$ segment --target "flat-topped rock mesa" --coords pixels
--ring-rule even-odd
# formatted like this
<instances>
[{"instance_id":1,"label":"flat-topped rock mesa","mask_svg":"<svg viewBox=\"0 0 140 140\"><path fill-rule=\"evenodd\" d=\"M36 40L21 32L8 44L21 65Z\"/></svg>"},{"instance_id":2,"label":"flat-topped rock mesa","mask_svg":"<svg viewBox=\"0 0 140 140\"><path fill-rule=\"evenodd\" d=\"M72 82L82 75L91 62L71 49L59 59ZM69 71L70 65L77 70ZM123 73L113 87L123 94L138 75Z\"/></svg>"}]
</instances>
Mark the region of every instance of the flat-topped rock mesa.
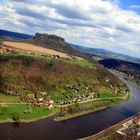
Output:
<instances>
[{"instance_id":1,"label":"flat-topped rock mesa","mask_svg":"<svg viewBox=\"0 0 140 140\"><path fill-rule=\"evenodd\" d=\"M79 54L76 50L74 50L66 41L65 43L65 39L56 35L53 35L45 33L41 34L42 33L36 33L32 40L32 42L33 44L41 46L47 48L55 50L61 52L74 55Z\"/></svg>"},{"instance_id":2,"label":"flat-topped rock mesa","mask_svg":"<svg viewBox=\"0 0 140 140\"><path fill-rule=\"evenodd\" d=\"M34 38L33 39L33 40L38 42L39 41L44 41L42 42L51 41L60 41L65 42L65 39L61 37L55 35L45 34L47 33L39 34L41 33L36 33Z\"/></svg>"}]
</instances>

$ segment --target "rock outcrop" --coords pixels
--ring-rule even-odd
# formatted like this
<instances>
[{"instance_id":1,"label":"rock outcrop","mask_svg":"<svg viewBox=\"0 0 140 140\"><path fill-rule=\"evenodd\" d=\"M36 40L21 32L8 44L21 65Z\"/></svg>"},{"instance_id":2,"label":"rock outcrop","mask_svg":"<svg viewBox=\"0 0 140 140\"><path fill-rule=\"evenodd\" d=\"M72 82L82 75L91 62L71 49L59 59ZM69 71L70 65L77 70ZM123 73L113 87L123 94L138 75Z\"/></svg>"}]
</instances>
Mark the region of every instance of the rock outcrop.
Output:
<instances>
[{"instance_id":1,"label":"rock outcrop","mask_svg":"<svg viewBox=\"0 0 140 140\"><path fill-rule=\"evenodd\" d=\"M60 37L55 35L51 35L44 33L45 34L36 33L35 37L32 39L35 41L40 41L44 42L49 41L60 41L65 42L65 40L64 39Z\"/></svg>"},{"instance_id":2,"label":"rock outcrop","mask_svg":"<svg viewBox=\"0 0 140 140\"><path fill-rule=\"evenodd\" d=\"M46 34L47 33L39 34L41 33L36 33L32 41L34 44L47 48L51 49L65 53L75 55L73 54L78 54L77 51L76 51L72 48L71 47L68 43L66 43L64 38L54 35Z\"/></svg>"}]
</instances>

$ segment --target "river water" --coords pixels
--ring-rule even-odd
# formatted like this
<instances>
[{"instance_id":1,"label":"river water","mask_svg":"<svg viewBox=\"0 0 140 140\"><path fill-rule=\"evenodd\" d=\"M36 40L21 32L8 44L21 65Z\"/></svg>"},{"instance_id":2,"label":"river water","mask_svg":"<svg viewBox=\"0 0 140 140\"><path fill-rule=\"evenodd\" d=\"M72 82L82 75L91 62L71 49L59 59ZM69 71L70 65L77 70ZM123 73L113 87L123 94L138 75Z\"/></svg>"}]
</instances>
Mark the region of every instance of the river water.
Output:
<instances>
[{"instance_id":1,"label":"river water","mask_svg":"<svg viewBox=\"0 0 140 140\"><path fill-rule=\"evenodd\" d=\"M134 98L126 102L111 108L106 109L98 112L89 114L81 117L68 120L59 122L56 122L53 120L54 116L51 117L46 119L41 120L36 122L28 123L22 123L18 125L13 123L6 123L0 124L0 140L73 140L79 138L86 137L95 134L100 131L121 121L129 117L134 115L139 112L140 112L140 88L139 88L127 81L126 82L126 83L129 87Z\"/></svg>"}]
</instances>

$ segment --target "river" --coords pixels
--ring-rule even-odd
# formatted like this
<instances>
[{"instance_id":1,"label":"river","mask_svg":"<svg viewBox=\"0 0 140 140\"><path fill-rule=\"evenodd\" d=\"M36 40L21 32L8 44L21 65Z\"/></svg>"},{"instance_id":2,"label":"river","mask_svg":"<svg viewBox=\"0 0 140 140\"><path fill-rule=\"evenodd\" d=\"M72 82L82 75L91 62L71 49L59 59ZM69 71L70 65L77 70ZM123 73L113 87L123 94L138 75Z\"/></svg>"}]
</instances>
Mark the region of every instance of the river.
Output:
<instances>
[{"instance_id":1,"label":"river","mask_svg":"<svg viewBox=\"0 0 140 140\"><path fill-rule=\"evenodd\" d=\"M0 124L0 140L71 140L75 139L89 136L95 134L100 131L121 121L129 117L134 115L139 112L140 112L140 88L137 87L131 83L127 81L125 81L126 83L129 87L134 98L133 98L126 102L116 106L94 113L89 114L81 117L68 120L60 122L56 122L53 120L54 116L51 117L46 119L41 120L36 122L28 123L22 123L18 125L17 125L13 123L6 123Z\"/></svg>"}]
</instances>

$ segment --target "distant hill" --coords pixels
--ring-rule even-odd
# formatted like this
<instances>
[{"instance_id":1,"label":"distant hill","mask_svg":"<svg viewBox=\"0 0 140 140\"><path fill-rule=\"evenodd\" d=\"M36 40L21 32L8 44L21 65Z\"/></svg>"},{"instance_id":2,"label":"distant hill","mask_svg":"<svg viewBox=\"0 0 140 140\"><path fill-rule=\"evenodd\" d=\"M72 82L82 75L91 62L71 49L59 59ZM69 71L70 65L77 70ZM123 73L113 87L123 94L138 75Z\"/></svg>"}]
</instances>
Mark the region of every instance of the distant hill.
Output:
<instances>
[{"instance_id":1,"label":"distant hill","mask_svg":"<svg viewBox=\"0 0 140 140\"><path fill-rule=\"evenodd\" d=\"M128 55L116 53L108 50L97 48L89 48L78 45L70 44L72 48L74 48L76 50L81 52L82 53L90 54L90 55L102 57L103 59L105 58L109 58L123 60L132 62L139 63L140 65L140 58L134 57Z\"/></svg>"},{"instance_id":2,"label":"distant hill","mask_svg":"<svg viewBox=\"0 0 140 140\"><path fill-rule=\"evenodd\" d=\"M109 59L105 59L103 60L102 60L97 61L105 67L109 69L114 69L122 72L132 76L135 77L136 80L140 81L140 64L131 62L123 61L124 60Z\"/></svg>"},{"instance_id":3,"label":"distant hill","mask_svg":"<svg viewBox=\"0 0 140 140\"><path fill-rule=\"evenodd\" d=\"M34 37L31 35L21 33L13 32L5 30L0 30L0 38L4 38L13 39L17 39L19 40L30 39Z\"/></svg>"},{"instance_id":4,"label":"distant hill","mask_svg":"<svg viewBox=\"0 0 140 140\"><path fill-rule=\"evenodd\" d=\"M124 60L110 59L105 59L103 60L99 60L98 62L103 65L105 66L103 67L106 67L110 69L113 69L111 68L116 69L129 69L130 72L130 68L133 68L135 70L140 70L140 64L135 63L131 62L123 61Z\"/></svg>"}]
</instances>

